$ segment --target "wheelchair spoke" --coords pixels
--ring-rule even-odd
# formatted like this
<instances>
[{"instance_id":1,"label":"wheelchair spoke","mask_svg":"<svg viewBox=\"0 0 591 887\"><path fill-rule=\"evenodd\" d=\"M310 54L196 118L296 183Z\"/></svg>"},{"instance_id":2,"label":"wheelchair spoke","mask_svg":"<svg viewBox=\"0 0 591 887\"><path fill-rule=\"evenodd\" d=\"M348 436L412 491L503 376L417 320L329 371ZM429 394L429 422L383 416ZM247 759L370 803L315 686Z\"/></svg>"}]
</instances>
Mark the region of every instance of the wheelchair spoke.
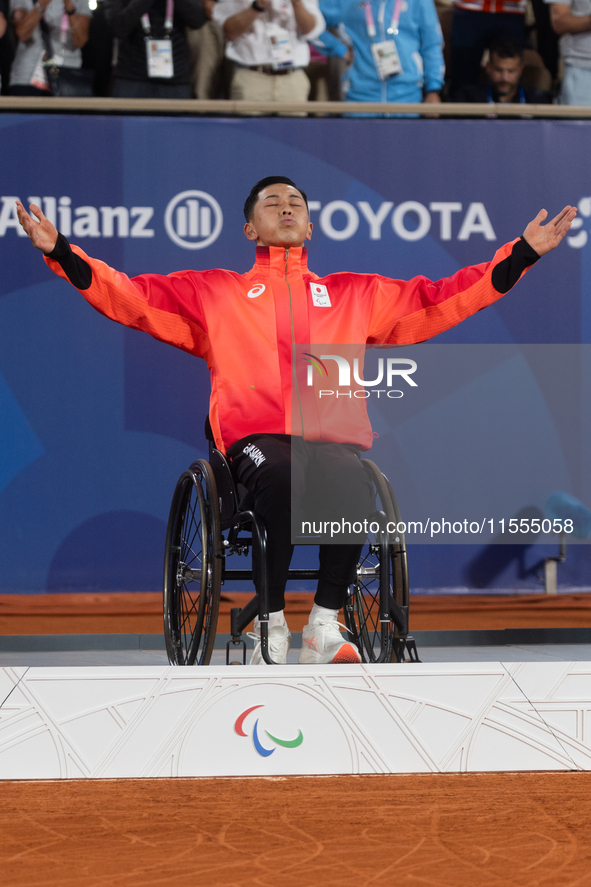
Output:
<instances>
[{"instance_id":1,"label":"wheelchair spoke","mask_svg":"<svg viewBox=\"0 0 591 887\"><path fill-rule=\"evenodd\" d=\"M197 553L192 547L192 543L190 544L186 543L183 539L182 559L184 564L189 568L196 559L201 566L203 562L203 552L201 548ZM192 560L187 557L189 551L192 556ZM191 541L194 542L194 539Z\"/></svg>"},{"instance_id":2,"label":"wheelchair spoke","mask_svg":"<svg viewBox=\"0 0 591 887\"><path fill-rule=\"evenodd\" d=\"M182 625L185 625L190 620L190 616L193 611L197 616L197 609L199 601L199 596L195 602L185 585L183 585L182 598L183 603L181 606L182 612L184 616ZM187 597L191 603L191 605L188 609L185 603Z\"/></svg>"},{"instance_id":3,"label":"wheelchair spoke","mask_svg":"<svg viewBox=\"0 0 591 887\"><path fill-rule=\"evenodd\" d=\"M195 540L201 531L201 519L197 520L195 513L195 507L199 505L198 498L193 506L190 501L189 505L191 512L191 517L188 532L183 535L188 537L191 531L191 527L194 527L193 534L189 543L183 537L183 543L186 547L189 550L197 557L193 551L193 547Z\"/></svg>"},{"instance_id":4,"label":"wheelchair spoke","mask_svg":"<svg viewBox=\"0 0 591 887\"><path fill-rule=\"evenodd\" d=\"M191 640L195 629L195 625L198 615L198 611L197 607L198 601L196 602L188 595L187 595L191 601L191 606L188 610L186 606L181 605L181 614L183 617L181 627L185 641L185 646L187 646L187 639ZM195 623L192 624L191 619L191 615L193 612L195 619ZM185 596L183 595L183 600Z\"/></svg>"}]
</instances>

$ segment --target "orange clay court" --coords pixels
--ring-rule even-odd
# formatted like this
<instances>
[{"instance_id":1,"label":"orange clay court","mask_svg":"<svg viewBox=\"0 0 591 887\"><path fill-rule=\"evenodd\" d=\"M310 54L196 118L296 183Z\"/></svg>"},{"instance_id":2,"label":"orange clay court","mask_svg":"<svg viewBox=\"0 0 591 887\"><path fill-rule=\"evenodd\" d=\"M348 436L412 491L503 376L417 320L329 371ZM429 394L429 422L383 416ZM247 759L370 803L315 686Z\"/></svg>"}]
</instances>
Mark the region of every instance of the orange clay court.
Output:
<instances>
[{"instance_id":1,"label":"orange clay court","mask_svg":"<svg viewBox=\"0 0 591 887\"><path fill-rule=\"evenodd\" d=\"M64 887L71 884L92 887L195 884L207 887L373 887L377 885L407 885L411 887L586 887L591 884L591 773L414 775L314 778L130 780L43 782L5 782L0 784L0 881L4 887Z\"/></svg>"}]
</instances>

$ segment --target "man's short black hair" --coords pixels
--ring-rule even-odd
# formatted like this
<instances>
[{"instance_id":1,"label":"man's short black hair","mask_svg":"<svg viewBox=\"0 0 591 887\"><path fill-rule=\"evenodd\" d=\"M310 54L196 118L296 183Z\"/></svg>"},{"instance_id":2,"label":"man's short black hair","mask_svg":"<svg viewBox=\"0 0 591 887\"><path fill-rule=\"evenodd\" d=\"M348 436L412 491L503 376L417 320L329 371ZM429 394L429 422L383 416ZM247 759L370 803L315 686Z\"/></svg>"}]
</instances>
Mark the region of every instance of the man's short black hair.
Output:
<instances>
[{"instance_id":1,"label":"man's short black hair","mask_svg":"<svg viewBox=\"0 0 591 887\"><path fill-rule=\"evenodd\" d=\"M518 58L522 61L523 59L523 47L515 41L509 38L497 38L489 45L489 55L491 59L494 53L499 59Z\"/></svg>"},{"instance_id":2,"label":"man's short black hair","mask_svg":"<svg viewBox=\"0 0 591 887\"><path fill-rule=\"evenodd\" d=\"M247 222L251 221L253 214L255 205L258 199L259 193L265 188L274 184L284 184L289 185L296 189L301 195L308 207L308 202L307 197L304 191L296 185L293 181L286 177L282 176L268 176L255 184L250 193L244 205L244 214Z\"/></svg>"}]
</instances>

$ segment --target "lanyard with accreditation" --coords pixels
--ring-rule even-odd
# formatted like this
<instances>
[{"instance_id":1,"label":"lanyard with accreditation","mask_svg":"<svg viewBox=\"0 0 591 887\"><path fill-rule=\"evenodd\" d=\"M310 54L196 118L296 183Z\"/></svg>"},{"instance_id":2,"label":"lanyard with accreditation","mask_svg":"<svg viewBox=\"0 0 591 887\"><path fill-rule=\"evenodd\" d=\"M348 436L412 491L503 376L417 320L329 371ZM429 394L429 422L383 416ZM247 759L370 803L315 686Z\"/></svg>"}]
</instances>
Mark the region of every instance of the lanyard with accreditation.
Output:
<instances>
[{"instance_id":1,"label":"lanyard with accreditation","mask_svg":"<svg viewBox=\"0 0 591 887\"><path fill-rule=\"evenodd\" d=\"M172 78L174 73L173 66L172 41L170 37L173 27L174 0L166 0L166 7L164 29L165 35L164 39L152 39L150 19L147 13L142 16L141 21L145 38L148 78Z\"/></svg>"},{"instance_id":2,"label":"lanyard with accreditation","mask_svg":"<svg viewBox=\"0 0 591 887\"><path fill-rule=\"evenodd\" d=\"M403 73L402 67L394 38L398 33L403 0L395 0L393 15L390 26L387 30L387 34L391 35L391 39L386 39L384 28L385 0L381 0L379 8L378 20L384 39L378 42L374 42L377 33L371 6L371 0L364 1L365 18L367 33L371 41L371 50L378 75L381 80L386 80L395 75Z\"/></svg>"},{"instance_id":3,"label":"lanyard with accreditation","mask_svg":"<svg viewBox=\"0 0 591 887\"><path fill-rule=\"evenodd\" d=\"M265 24L265 28L271 52L273 70L293 69L295 62L295 54L291 36L288 26L290 19L293 14L290 0L283 0L275 20L269 21L268 17L273 7L269 6L267 12L267 20Z\"/></svg>"}]
</instances>

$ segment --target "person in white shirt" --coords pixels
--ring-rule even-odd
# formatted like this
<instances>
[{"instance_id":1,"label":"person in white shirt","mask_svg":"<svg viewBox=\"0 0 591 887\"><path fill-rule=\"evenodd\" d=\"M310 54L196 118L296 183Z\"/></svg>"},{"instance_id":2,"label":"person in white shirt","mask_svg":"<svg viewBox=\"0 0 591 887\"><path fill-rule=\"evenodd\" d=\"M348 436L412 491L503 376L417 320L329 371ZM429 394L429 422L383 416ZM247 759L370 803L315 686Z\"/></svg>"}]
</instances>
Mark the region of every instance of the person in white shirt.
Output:
<instances>
[{"instance_id":1,"label":"person in white shirt","mask_svg":"<svg viewBox=\"0 0 591 887\"><path fill-rule=\"evenodd\" d=\"M591 105L591 0L573 0L569 3L560 2L560 0L546 0L547 3L551 3L550 18L553 29L560 35L560 54L565 66L565 71L561 86L559 100L561 104L574 105Z\"/></svg>"},{"instance_id":2,"label":"person in white shirt","mask_svg":"<svg viewBox=\"0 0 591 887\"><path fill-rule=\"evenodd\" d=\"M317 38L325 29L325 20L319 10L317 0L218 0L212 16L223 28L227 41L226 56L235 64L230 97L235 100L287 102L306 101L309 95L310 83L303 69L310 61L308 41Z\"/></svg>"},{"instance_id":3,"label":"person in white shirt","mask_svg":"<svg viewBox=\"0 0 591 887\"><path fill-rule=\"evenodd\" d=\"M14 0L10 0L13 24L18 41L15 57L11 67L9 94L20 96L50 96L54 87L57 91L53 94L65 96L92 96L92 76L82 71L82 48L88 41L91 13L88 0ZM56 67L60 69L59 85L52 84L44 59L51 56Z\"/></svg>"}]
</instances>

